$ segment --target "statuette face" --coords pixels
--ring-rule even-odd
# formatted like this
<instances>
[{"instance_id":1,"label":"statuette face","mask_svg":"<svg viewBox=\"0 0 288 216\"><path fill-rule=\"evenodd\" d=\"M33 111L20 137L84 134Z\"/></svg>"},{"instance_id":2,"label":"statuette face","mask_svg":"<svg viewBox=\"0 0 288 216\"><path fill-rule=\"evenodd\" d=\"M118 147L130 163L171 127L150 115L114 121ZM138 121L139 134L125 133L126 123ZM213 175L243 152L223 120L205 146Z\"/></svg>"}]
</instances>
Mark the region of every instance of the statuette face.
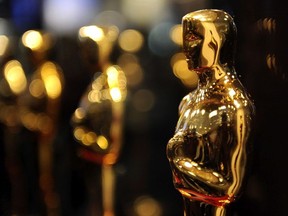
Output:
<instances>
[{"instance_id":1,"label":"statuette face","mask_svg":"<svg viewBox=\"0 0 288 216\"><path fill-rule=\"evenodd\" d=\"M228 64L227 66L233 66L234 60L234 56L236 41L236 27L231 16L228 14L218 10L202 10L190 13L184 16L182 21L183 29L183 50L187 58L188 63L188 67L195 70L214 66L218 64L222 64L222 66L226 66L224 64Z\"/></svg>"},{"instance_id":2,"label":"statuette face","mask_svg":"<svg viewBox=\"0 0 288 216\"><path fill-rule=\"evenodd\" d=\"M237 76L234 66L234 57L236 34L236 28L231 16L224 11L208 9L192 12L183 17L183 50L186 56L189 69L196 71L199 77L199 82L197 88L184 97L179 106L179 119L176 126L174 135L167 144L167 156L172 170L174 187L183 195L184 199L195 201L222 208L239 197L243 190L246 181L252 144L253 125L255 113L254 103ZM216 210L210 215L225 215L224 211ZM187 211L185 215L190 215Z\"/></svg>"}]
</instances>

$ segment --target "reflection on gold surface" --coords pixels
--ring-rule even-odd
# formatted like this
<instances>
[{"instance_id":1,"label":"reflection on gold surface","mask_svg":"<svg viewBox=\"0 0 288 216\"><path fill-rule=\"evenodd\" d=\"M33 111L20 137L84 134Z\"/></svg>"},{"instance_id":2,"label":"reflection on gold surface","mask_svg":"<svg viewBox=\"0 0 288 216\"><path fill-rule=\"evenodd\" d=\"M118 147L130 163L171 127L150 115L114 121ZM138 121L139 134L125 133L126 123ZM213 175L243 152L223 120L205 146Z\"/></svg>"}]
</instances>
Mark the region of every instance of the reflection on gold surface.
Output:
<instances>
[{"instance_id":1,"label":"reflection on gold surface","mask_svg":"<svg viewBox=\"0 0 288 216\"><path fill-rule=\"evenodd\" d=\"M207 215L222 216L226 215L226 205L238 198L243 193L249 167L253 126L255 111L254 104L246 90L237 77L234 67L234 57L236 34L236 28L231 16L224 11L208 9L192 12L183 17L183 50L187 59L188 69L197 73L198 77L198 86L181 100L179 107L179 116L174 135L169 141L167 147L167 156L172 169L174 186L183 195L185 215ZM178 60L173 61L175 65ZM200 207L205 204L205 208Z\"/></svg>"},{"instance_id":2,"label":"reflection on gold surface","mask_svg":"<svg viewBox=\"0 0 288 216\"><path fill-rule=\"evenodd\" d=\"M186 86L191 89L193 89L197 86L198 82L198 77L196 72L187 68L187 64L185 55L182 53L177 53L173 55L171 59L171 64L174 75L181 80L182 83Z\"/></svg>"}]
</instances>

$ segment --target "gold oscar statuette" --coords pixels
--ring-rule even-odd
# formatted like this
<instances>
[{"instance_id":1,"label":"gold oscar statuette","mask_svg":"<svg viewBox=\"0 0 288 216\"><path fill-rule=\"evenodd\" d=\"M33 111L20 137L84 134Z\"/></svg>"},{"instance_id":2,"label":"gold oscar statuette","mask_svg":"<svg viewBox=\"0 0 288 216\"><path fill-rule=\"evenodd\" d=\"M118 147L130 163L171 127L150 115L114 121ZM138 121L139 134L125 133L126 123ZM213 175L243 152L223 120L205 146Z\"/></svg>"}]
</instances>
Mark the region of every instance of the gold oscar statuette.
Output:
<instances>
[{"instance_id":1,"label":"gold oscar statuette","mask_svg":"<svg viewBox=\"0 0 288 216\"><path fill-rule=\"evenodd\" d=\"M87 87L80 100L78 106L74 112L71 119L71 124L73 128L73 136L79 145L78 152L79 157L94 164L100 174L95 181L87 186L92 191L101 191L98 193L92 193L89 195L92 203L88 208L91 215L100 216L114 216L115 187L116 179L113 167L117 162L122 146L122 137L124 117L125 101L127 92L126 81L126 77L123 70L117 65L111 63L110 57L114 44L118 40L119 29L115 26L100 26L93 25L89 26L84 26L79 29L79 41L82 48L82 57L89 71L94 74L91 82Z\"/></svg>"},{"instance_id":2,"label":"gold oscar statuette","mask_svg":"<svg viewBox=\"0 0 288 216\"><path fill-rule=\"evenodd\" d=\"M173 137L168 141L166 152L172 172L174 186L182 194L184 205L184 215L189 216L227 216L229 204L237 200L244 190L249 171L251 157L253 128L255 117L255 107L250 95L237 77L234 65L234 59L237 31L233 18L225 11L213 9L203 9L186 14L182 19L183 35L183 51L186 57L189 70L196 72L199 79L197 87L183 98L179 106L179 117Z\"/></svg>"}]
</instances>

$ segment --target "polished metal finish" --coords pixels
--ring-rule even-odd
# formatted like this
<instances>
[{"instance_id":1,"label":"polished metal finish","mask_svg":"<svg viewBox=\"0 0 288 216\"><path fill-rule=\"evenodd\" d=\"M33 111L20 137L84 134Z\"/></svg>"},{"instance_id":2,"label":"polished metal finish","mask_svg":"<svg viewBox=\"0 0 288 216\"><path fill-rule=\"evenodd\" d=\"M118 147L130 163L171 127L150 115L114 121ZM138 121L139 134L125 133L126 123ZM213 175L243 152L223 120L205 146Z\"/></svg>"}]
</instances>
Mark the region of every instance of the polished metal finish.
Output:
<instances>
[{"instance_id":1,"label":"polished metal finish","mask_svg":"<svg viewBox=\"0 0 288 216\"><path fill-rule=\"evenodd\" d=\"M247 177L251 155L253 128L255 113L255 106L245 88L237 77L234 66L234 56L236 41L236 27L231 16L224 11L211 9L205 9L189 13L184 16L182 21L183 27L183 49L186 56L189 69L196 71L199 77L199 82L197 88L184 97L179 106L179 118L174 135L169 141L167 147L167 155L172 170L174 187L183 195L185 210L185 215L213 215L222 216L227 214L226 209L227 205L239 197L243 191Z\"/></svg>"}]
</instances>

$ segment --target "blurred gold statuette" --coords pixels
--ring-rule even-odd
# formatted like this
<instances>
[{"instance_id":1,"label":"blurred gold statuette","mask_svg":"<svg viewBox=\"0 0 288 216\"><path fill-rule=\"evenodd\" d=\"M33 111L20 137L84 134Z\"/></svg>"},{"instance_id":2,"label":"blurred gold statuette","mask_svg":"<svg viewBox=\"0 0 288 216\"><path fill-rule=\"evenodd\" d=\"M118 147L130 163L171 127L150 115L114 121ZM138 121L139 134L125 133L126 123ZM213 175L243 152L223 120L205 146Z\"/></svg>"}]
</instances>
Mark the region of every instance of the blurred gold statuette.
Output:
<instances>
[{"instance_id":1,"label":"blurred gold statuette","mask_svg":"<svg viewBox=\"0 0 288 216\"><path fill-rule=\"evenodd\" d=\"M114 26L100 26L92 25L90 26L83 26L79 31L79 39L82 59L86 67L93 75L93 79L79 101L79 105L73 113L71 121L75 140L80 144L78 150L78 155L87 161L91 162L94 166L99 168L101 174L95 182L100 182L99 186L95 183L87 185L89 188L93 188L98 191L100 186L102 193L95 195L91 195L93 202L90 207L93 215L105 215L114 216L114 194L115 174L112 166L117 162L122 146L122 130L124 110L124 105L127 92L126 81L126 77L122 69L117 65L110 63L110 57L114 44L118 38L118 28Z\"/></svg>"}]
</instances>

